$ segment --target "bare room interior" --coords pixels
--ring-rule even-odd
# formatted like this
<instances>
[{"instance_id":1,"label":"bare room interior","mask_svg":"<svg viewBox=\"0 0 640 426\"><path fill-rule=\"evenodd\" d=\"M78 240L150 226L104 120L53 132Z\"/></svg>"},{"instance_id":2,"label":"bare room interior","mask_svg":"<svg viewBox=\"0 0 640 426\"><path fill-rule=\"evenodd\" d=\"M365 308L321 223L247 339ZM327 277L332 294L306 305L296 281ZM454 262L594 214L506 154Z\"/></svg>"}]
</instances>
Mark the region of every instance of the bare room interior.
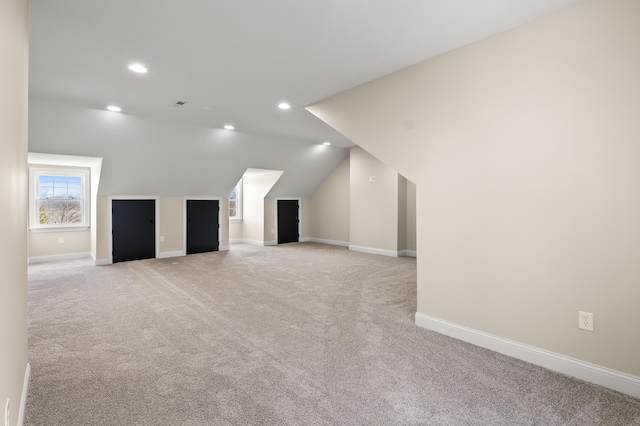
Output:
<instances>
[{"instance_id":1,"label":"bare room interior","mask_svg":"<svg viewBox=\"0 0 640 426\"><path fill-rule=\"evenodd\" d=\"M229 424L640 425L640 319L635 312L640 298L640 182L638 169L640 114L640 3L632 0L520 0L393 2L234 2L199 0L186 3L150 1L7 0L0 7L0 90L6 97L0 108L2 223L0 307L0 425L177 424Z\"/></svg>"}]
</instances>

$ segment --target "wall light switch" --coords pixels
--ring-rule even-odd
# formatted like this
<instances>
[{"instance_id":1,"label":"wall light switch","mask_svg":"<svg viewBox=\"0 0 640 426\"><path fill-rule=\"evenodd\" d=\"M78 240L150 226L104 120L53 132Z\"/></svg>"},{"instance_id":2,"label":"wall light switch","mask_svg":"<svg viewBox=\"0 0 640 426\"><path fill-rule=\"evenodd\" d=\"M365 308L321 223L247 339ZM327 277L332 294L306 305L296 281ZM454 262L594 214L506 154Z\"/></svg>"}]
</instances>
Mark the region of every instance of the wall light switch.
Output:
<instances>
[{"instance_id":1,"label":"wall light switch","mask_svg":"<svg viewBox=\"0 0 640 426\"><path fill-rule=\"evenodd\" d=\"M160 236L160 242L164 242L165 240L164 236Z\"/></svg>"}]
</instances>

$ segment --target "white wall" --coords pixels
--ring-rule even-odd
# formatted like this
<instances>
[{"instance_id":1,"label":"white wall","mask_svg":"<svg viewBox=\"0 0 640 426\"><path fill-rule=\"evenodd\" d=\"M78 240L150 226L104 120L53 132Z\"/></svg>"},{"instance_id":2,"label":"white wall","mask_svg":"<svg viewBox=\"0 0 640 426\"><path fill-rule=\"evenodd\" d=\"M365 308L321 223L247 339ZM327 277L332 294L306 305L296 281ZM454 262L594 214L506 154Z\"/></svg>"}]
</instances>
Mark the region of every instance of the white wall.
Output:
<instances>
[{"instance_id":1,"label":"white wall","mask_svg":"<svg viewBox=\"0 0 640 426\"><path fill-rule=\"evenodd\" d=\"M418 272L418 313L635 376L640 376L640 318L637 314L640 283L640 143L640 43L640 2L627 0L591 0L358 87L308 108L349 138L417 184ZM577 328L578 310L595 313L595 332L588 332Z\"/></svg>"},{"instance_id":2,"label":"white wall","mask_svg":"<svg viewBox=\"0 0 640 426\"><path fill-rule=\"evenodd\" d=\"M124 113L115 113L104 110L71 105L35 98L30 101L29 150L33 152L89 156L103 158L99 195L196 196L226 197L247 168L282 170L285 174L269 196L278 197L283 196L308 197L317 186L349 153L346 149L325 147L295 139L251 134L196 126L176 121L157 120Z\"/></svg>"},{"instance_id":3,"label":"white wall","mask_svg":"<svg viewBox=\"0 0 640 426\"><path fill-rule=\"evenodd\" d=\"M0 403L3 417L6 401L10 404L10 426L17 425L23 401L22 396L24 380L27 372L27 213L27 178L28 60L28 0L8 0L0 3L0 92L4 98L0 108L0 195L4 201L0 205L0 234L4 240L0 247L0 340Z\"/></svg>"},{"instance_id":4,"label":"white wall","mask_svg":"<svg viewBox=\"0 0 640 426\"><path fill-rule=\"evenodd\" d=\"M284 173L281 171L263 170L250 173L245 173L243 177L243 204L242 237L245 241L261 245L265 243L265 197ZM267 203L270 210L273 208L272 203L267 199ZM273 220L266 218L271 222Z\"/></svg>"}]
</instances>

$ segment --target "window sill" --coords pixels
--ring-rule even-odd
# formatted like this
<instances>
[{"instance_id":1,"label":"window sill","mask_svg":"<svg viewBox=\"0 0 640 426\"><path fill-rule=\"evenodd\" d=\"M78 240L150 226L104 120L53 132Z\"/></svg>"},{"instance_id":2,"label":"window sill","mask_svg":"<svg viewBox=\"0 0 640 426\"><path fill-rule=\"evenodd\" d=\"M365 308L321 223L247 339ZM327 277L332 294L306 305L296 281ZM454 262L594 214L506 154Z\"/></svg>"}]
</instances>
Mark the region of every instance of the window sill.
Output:
<instances>
[{"instance_id":1,"label":"window sill","mask_svg":"<svg viewBox=\"0 0 640 426\"><path fill-rule=\"evenodd\" d=\"M33 233L40 233L61 232L68 232L85 231L89 229L89 226L60 226L62 227L39 228L28 228Z\"/></svg>"}]
</instances>

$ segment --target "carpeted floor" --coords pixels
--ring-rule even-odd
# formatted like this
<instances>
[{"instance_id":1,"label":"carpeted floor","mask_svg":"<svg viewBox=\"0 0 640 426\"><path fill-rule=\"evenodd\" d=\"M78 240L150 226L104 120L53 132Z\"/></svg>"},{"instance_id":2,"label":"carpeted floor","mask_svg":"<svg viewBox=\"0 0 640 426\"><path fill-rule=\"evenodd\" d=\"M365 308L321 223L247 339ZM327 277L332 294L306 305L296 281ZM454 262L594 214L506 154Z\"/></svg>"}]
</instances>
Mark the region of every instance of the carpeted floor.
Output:
<instances>
[{"instance_id":1,"label":"carpeted floor","mask_svg":"<svg viewBox=\"0 0 640 426\"><path fill-rule=\"evenodd\" d=\"M94 267L87 259L29 266L29 327L31 375L26 416L26 425L392 425L640 425L640 400L546 370L415 326L416 260L369 255L309 242L269 247L234 245L230 251Z\"/></svg>"}]
</instances>

